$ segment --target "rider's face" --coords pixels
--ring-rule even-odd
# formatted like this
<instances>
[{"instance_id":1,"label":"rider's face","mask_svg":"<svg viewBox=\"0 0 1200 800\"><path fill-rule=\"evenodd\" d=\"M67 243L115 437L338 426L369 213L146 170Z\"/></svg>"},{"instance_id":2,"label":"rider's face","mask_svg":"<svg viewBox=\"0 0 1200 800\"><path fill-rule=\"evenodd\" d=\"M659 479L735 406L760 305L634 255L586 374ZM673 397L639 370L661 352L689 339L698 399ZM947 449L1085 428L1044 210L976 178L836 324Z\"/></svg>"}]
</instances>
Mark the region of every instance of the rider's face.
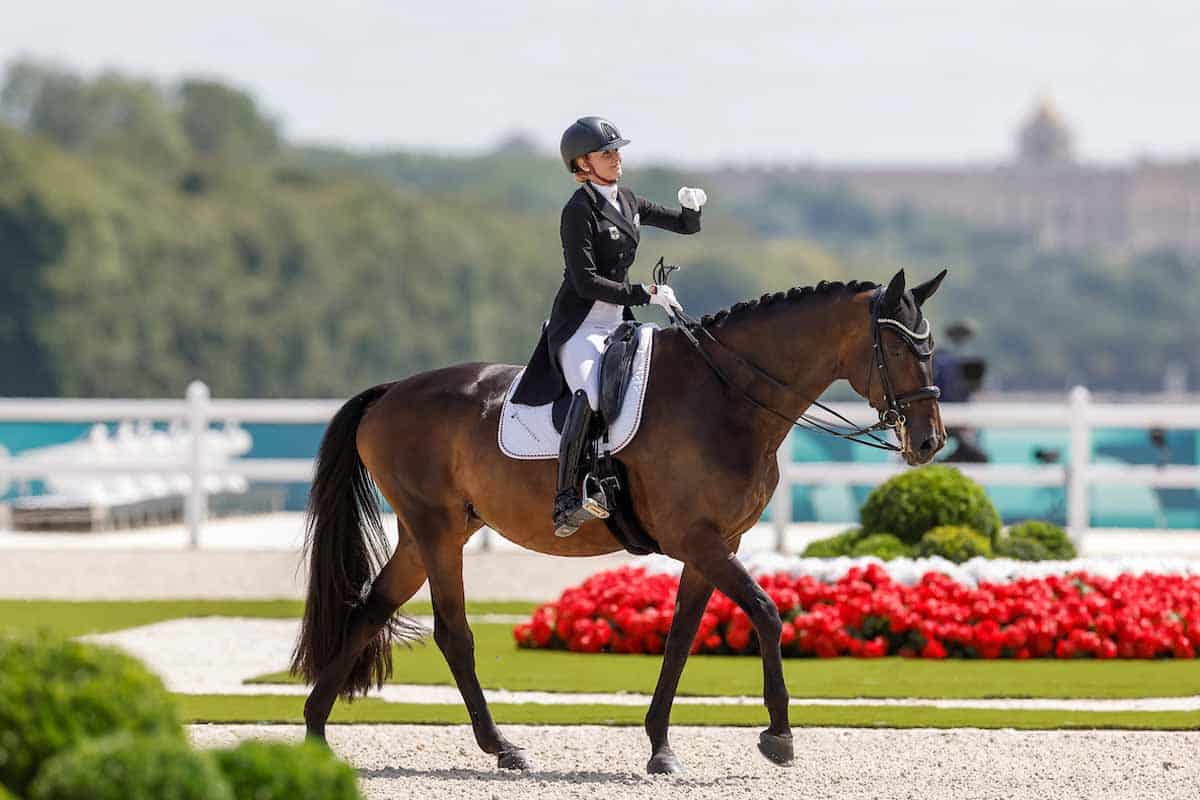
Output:
<instances>
[{"instance_id":1,"label":"rider's face","mask_svg":"<svg viewBox=\"0 0 1200 800\"><path fill-rule=\"evenodd\" d=\"M588 153L584 160L589 170L598 181L608 184L615 183L620 179L622 172L622 159L618 148L608 151Z\"/></svg>"}]
</instances>

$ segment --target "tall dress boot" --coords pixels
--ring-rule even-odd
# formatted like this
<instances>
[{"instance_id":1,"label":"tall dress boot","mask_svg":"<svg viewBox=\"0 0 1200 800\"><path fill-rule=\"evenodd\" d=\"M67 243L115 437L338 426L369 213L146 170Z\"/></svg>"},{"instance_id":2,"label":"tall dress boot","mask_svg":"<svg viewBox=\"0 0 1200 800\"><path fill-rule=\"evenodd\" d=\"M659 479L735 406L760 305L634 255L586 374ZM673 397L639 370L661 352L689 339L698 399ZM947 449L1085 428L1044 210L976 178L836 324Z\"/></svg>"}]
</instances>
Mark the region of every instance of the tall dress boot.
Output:
<instances>
[{"instance_id":1,"label":"tall dress boot","mask_svg":"<svg viewBox=\"0 0 1200 800\"><path fill-rule=\"evenodd\" d=\"M574 534L581 524L595 518L606 518L609 514L605 504L603 493L596 486L596 491L585 496L578 483L579 465L588 441L587 434L593 414L585 391L579 389L574 395L563 426L558 465L557 493L555 498L553 518L556 536L564 538Z\"/></svg>"}]
</instances>

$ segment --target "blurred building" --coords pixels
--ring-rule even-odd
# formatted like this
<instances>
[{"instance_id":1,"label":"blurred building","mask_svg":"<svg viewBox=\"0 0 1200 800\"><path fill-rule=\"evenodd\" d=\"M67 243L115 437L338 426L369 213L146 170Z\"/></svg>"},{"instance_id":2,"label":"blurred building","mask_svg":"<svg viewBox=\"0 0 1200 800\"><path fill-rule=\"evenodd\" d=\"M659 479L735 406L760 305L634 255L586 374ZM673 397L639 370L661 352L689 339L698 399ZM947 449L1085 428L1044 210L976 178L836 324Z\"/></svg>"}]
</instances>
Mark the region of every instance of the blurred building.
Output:
<instances>
[{"instance_id":1,"label":"blurred building","mask_svg":"<svg viewBox=\"0 0 1200 800\"><path fill-rule=\"evenodd\" d=\"M1178 161L1141 160L1121 167L1094 165L1076 160L1073 133L1048 98L1041 100L1015 132L1015 157L1008 163L959 167L812 168L798 171L800 178L822 185L845 185L880 207L893 208L906 205L962 219L981 226L1021 230L1033 234L1048 247L1093 248L1129 253L1164 246L1200 252L1200 158Z\"/></svg>"}]
</instances>

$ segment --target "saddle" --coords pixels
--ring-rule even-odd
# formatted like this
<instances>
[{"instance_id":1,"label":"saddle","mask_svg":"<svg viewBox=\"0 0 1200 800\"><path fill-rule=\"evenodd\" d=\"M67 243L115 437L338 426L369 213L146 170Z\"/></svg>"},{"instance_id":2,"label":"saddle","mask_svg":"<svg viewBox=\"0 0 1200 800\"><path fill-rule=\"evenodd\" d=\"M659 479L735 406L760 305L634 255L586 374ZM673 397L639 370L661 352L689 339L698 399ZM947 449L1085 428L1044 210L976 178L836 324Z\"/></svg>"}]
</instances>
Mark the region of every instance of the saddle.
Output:
<instances>
[{"instance_id":1,"label":"saddle","mask_svg":"<svg viewBox=\"0 0 1200 800\"><path fill-rule=\"evenodd\" d=\"M600 384L599 418L605 430L618 418L629 386L640 339L638 333L640 325L634 322L624 321L607 337L606 347L601 357L599 378ZM555 429L561 434L572 396L568 392L553 403L552 419Z\"/></svg>"},{"instance_id":2,"label":"saddle","mask_svg":"<svg viewBox=\"0 0 1200 800\"><path fill-rule=\"evenodd\" d=\"M641 555L662 552L657 542L645 532L633 512L627 472L623 463L612 455L608 439L609 430L621 411L630 383L640 340L638 323L625 321L609 335L600 365L600 406L588 433L589 439L582 469L588 484L595 482L603 491L609 515L604 521L614 537L630 554ZM553 424L560 434L571 399L569 394L556 401L552 413ZM603 441L604 447L597 446Z\"/></svg>"}]
</instances>

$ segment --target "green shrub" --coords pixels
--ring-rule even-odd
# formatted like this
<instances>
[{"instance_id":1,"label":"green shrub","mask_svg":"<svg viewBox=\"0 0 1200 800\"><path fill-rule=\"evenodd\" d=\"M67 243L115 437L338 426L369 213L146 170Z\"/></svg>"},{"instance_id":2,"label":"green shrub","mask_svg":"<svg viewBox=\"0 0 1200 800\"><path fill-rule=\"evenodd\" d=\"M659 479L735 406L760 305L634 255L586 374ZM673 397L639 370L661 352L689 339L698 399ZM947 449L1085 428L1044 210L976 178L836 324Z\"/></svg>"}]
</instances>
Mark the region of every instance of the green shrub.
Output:
<instances>
[{"instance_id":1,"label":"green shrub","mask_svg":"<svg viewBox=\"0 0 1200 800\"><path fill-rule=\"evenodd\" d=\"M233 749L218 751L214 754L219 768L232 787L235 800L361 800L354 769L333 756L327 749L309 744L289 744L248 741Z\"/></svg>"},{"instance_id":2,"label":"green shrub","mask_svg":"<svg viewBox=\"0 0 1200 800\"><path fill-rule=\"evenodd\" d=\"M231 788L209 754L194 751L180 738L137 736L124 732L112 736L85 741L74 749L63 752L46 762L31 787L30 800L199 800L234 800Z\"/></svg>"},{"instance_id":3,"label":"green shrub","mask_svg":"<svg viewBox=\"0 0 1200 800\"><path fill-rule=\"evenodd\" d=\"M1019 547L1029 552L1037 550L1026 543L1038 544L1048 554L1041 559L1020 559L1023 560L1043 560L1047 559L1062 560L1076 558L1076 549L1064 529L1050 522L1038 520L1027 520L1011 527L1007 532L1005 549ZM998 546L998 552L1005 554Z\"/></svg>"},{"instance_id":4,"label":"green shrub","mask_svg":"<svg viewBox=\"0 0 1200 800\"><path fill-rule=\"evenodd\" d=\"M946 525L933 528L922 536L917 546L917 553L922 556L939 556L956 563L962 563L976 556L991 558L993 553L990 541L977 531L965 526Z\"/></svg>"},{"instance_id":5,"label":"green shrub","mask_svg":"<svg viewBox=\"0 0 1200 800\"><path fill-rule=\"evenodd\" d=\"M863 529L868 532L890 532L906 544L916 544L928 530L947 525L965 526L981 533L992 542L1000 531L1001 519L982 487L953 468L942 465L930 465L902 472L874 489L861 510L860 518Z\"/></svg>"},{"instance_id":6,"label":"green shrub","mask_svg":"<svg viewBox=\"0 0 1200 800\"><path fill-rule=\"evenodd\" d=\"M22 797L44 761L86 739L122 731L170 737L182 742L183 732L172 700L159 679L134 658L112 649L70 641L45 633L0 637L0 783Z\"/></svg>"},{"instance_id":7,"label":"green shrub","mask_svg":"<svg viewBox=\"0 0 1200 800\"><path fill-rule=\"evenodd\" d=\"M997 541L995 549L996 556L1021 561L1039 561L1050 560L1052 556L1047 548L1039 542L1033 539L1021 538L1014 538L1010 536L1003 536Z\"/></svg>"},{"instance_id":8,"label":"green shrub","mask_svg":"<svg viewBox=\"0 0 1200 800\"><path fill-rule=\"evenodd\" d=\"M803 552L801 557L824 558L830 558L849 555L854 546L863 535L863 530L859 528L851 528L839 534L823 539L815 540L807 545Z\"/></svg>"},{"instance_id":9,"label":"green shrub","mask_svg":"<svg viewBox=\"0 0 1200 800\"><path fill-rule=\"evenodd\" d=\"M0 785L0 800L18 800L2 785Z\"/></svg>"},{"instance_id":10,"label":"green shrub","mask_svg":"<svg viewBox=\"0 0 1200 800\"><path fill-rule=\"evenodd\" d=\"M912 550L897 537L888 533L874 533L863 537L856 542L851 551L852 556L874 556L886 561L901 557L908 557L912 555Z\"/></svg>"}]
</instances>

